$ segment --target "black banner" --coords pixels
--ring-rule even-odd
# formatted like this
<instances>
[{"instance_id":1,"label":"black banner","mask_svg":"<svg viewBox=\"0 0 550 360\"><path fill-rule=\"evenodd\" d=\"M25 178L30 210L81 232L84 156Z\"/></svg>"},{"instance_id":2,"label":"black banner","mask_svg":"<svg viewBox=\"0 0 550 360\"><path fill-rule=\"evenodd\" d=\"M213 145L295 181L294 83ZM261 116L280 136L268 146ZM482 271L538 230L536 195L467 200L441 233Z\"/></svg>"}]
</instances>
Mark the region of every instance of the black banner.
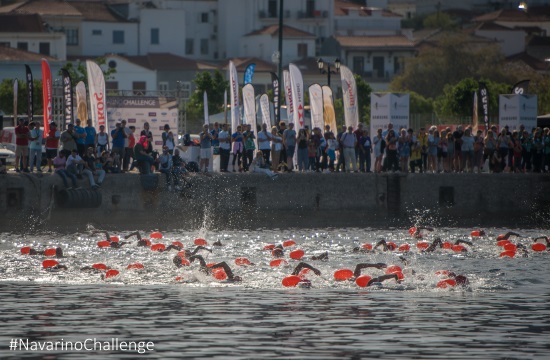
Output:
<instances>
[{"instance_id":1,"label":"black banner","mask_svg":"<svg viewBox=\"0 0 550 360\"><path fill-rule=\"evenodd\" d=\"M530 81L531 80L522 80L514 85L512 92L512 94L527 94Z\"/></svg>"},{"instance_id":2,"label":"black banner","mask_svg":"<svg viewBox=\"0 0 550 360\"><path fill-rule=\"evenodd\" d=\"M486 133L489 129L489 97L487 88L485 83L479 83L479 88L481 100L483 114L485 127L485 131Z\"/></svg>"},{"instance_id":3,"label":"black banner","mask_svg":"<svg viewBox=\"0 0 550 360\"><path fill-rule=\"evenodd\" d=\"M26 72L27 90L28 98L28 102L27 113L29 122L34 120L33 119L33 91L34 93L33 84L33 78L31 70L29 66L25 64Z\"/></svg>"},{"instance_id":4,"label":"black banner","mask_svg":"<svg viewBox=\"0 0 550 360\"><path fill-rule=\"evenodd\" d=\"M279 118L279 81L278 77L275 73L271 72L272 83L273 87L273 95L274 113L275 119L278 124Z\"/></svg>"},{"instance_id":5,"label":"black banner","mask_svg":"<svg viewBox=\"0 0 550 360\"><path fill-rule=\"evenodd\" d=\"M70 75L66 69L62 69L62 78L63 88L65 124L74 124L73 105L73 97L72 84L71 80ZM87 119L81 119L84 124L86 123Z\"/></svg>"}]
</instances>

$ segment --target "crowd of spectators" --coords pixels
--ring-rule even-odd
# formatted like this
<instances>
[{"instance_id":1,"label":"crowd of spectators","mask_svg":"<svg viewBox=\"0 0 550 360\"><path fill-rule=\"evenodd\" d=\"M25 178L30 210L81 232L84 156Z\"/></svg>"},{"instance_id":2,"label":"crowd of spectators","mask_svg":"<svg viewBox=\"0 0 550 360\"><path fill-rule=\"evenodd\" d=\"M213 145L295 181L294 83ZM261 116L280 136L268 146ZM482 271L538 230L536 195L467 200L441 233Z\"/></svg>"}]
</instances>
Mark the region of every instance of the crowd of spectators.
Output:
<instances>
[{"instance_id":1,"label":"crowd of spectators","mask_svg":"<svg viewBox=\"0 0 550 360\"><path fill-rule=\"evenodd\" d=\"M162 135L162 154L152 150L153 136L146 122L140 134L135 134L135 126L128 126L125 120L116 123L115 129L108 133L102 124L97 132L90 119L84 128L78 118L74 124L68 124L66 131L60 132L56 123L52 122L48 133L44 135L39 122L27 123L20 119L16 128L16 172L54 172L62 178L65 186L69 188L68 179L76 188L76 179L86 177L92 188L100 188L106 174L123 173L137 169L142 175L157 171L165 175L168 189L180 189L183 177L188 170L207 172L211 164L212 155L220 155L220 172L229 172L229 162L233 154L231 172L261 172L274 179L281 172L400 172L404 173L427 172L432 173L449 172L550 172L550 130L538 128L528 131L522 125L511 133L506 125L500 131L493 125L485 134L480 130L474 131L471 126L439 129L435 126L425 129L402 128L398 130L390 123L386 130L378 129L372 138L361 122L357 128L342 126L335 134L328 124L324 129L306 127L296 132L294 124L283 121L270 129L264 124L258 126L256 135L251 125L239 125L233 133L226 124L204 125L197 144L189 143L200 147L199 163L186 164L180 155L175 135L167 124ZM46 164L42 167L42 148L45 144Z\"/></svg>"}]
</instances>

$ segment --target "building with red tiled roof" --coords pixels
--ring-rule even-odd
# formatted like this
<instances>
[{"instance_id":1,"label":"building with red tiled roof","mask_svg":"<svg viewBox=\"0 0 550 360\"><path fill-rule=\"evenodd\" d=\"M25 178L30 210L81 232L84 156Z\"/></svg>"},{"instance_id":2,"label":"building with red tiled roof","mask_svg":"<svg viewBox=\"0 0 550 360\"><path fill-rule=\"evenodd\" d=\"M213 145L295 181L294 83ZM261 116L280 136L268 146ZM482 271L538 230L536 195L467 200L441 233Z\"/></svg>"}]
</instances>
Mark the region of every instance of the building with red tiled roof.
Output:
<instances>
[{"instance_id":1,"label":"building with red tiled roof","mask_svg":"<svg viewBox=\"0 0 550 360\"><path fill-rule=\"evenodd\" d=\"M542 29L545 34L550 34L550 17L545 12L525 11L517 9L503 9L489 13L484 14L474 18L472 21L475 23L492 23L513 29L532 29L536 27Z\"/></svg>"}]
</instances>

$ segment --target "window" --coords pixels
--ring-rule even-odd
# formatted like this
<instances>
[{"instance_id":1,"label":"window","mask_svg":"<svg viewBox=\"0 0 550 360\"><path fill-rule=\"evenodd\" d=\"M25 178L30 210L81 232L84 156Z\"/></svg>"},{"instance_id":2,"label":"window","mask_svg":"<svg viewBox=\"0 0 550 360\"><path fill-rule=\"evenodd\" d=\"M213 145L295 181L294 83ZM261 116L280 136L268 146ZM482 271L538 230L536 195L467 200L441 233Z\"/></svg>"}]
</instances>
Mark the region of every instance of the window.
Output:
<instances>
[{"instance_id":1,"label":"window","mask_svg":"<svg viewBox=\"0 0 550 360\"><path fill-rule=\"evenodd\" d=\"M45 55L50 55L50 43L48 42L40 42L39 45L39 53Z\"/></svg>"},{"instance_id":2,"label":"window","mask_svg":"<svg viewBox=\"0 0 550 360\"><path fill-rule=\"evenodd\" d=\"M307 44L303 43L301 43L297 45L298 57L301 58L306 58L308 55L308 48Z\"/></svg>"},{"instance_id":3,"label":"window","mask_svg":"<svg viewBox=\"0 0 550 360\"><path fill-rule=\"evenodd\" d=\"M151 44L159 44L159 29L157 28L152 28L151 31Z\"/></svg>"},{"instance_id":4,"label":"window","mask_svg":"<svg viewBox=\"0 0 550 360\"><path fill-rule=\"evenodd\" d=\"M98 29L94 29L93 31L92 29L92 35L97 36L103 35L102 34L102 30Z\"/></svg>"},{"instance_id":5,"label":"window","mask_svg":"<svg viewBox=\"0 0 550 360\"><path fill-rule=\"evenodd\" d=\"M75 46L79 44L78 33L78 29L65 29L66 41L66 45L71 46Z\"/></svg>"},{"instance_id":6,"label":"window","mask_svg":"<svg viewBox=\"0 0 550 360\"><path fill-rule=\"evenodd\" d=\"M144 95L146 91L146 82L142 81L134 81L132 84L132 88L134 95Z\"/></svg>"},{"instance_id":7,"label":"window","mask_svg":"<svg viewBox=\"0 0 550 360\"><path fill-rule=\"evenodd\" d=\"M189 38L187 39L186 40L185 47L185 51L186 55L190 55L194 54L194 39L190 38Z\"/></svg>"},{"instance_id":8,"label":"window","mask_svg":"<svg viewBox=\"0 0 550 360\"><path fill-rule=\"evenodd\" d=\"M169 83L167 82L159 82L158 85L158 91L162 93L167 93L169 90Z\"/></svg>"},{"instance_id":9,"label":"window","mask_svg":"<svg viewBox=\"0 0 550 360\"><path fill-rule=\"evenodd\" d=\"M201 39L201 43L200 47L201 55L208 55L209 51L209 40L207 39Z\"/></svg>"},{"instance_id":10,"label":"window","mask_svg":"<svg viewBox=\"0 0 550 360\"><path fill-rule=\"evenodd\" d=\"M0 46L5 47L11 47L11 46L10 42L0 42Z\"/></svg>"},{"instance_id":11,"label":"window","mask_svg":"<svg viewBox=\"0 0 550 360\"><path fill-rule=\"evenodd\" d=\"M354 56L353 59L353 72L357 74L362 75L364 74L364 57L360 56Z\"/></svg>"},{"instance_id":12,"label":"window","mask_svg":"<svg viewBox=\"0 0 550 360\"><path fill-rule=\"evenodd\" d=\"M268 16L269 18L273 18L277 17L277 0L269 0L268 3Z\"/></svg>"},{"instance_id":13,"label":"window","mask_svg":"<svg viewBox=\"0 0 550 360\"><path fill-rule=\"evenodd\" d=\"M118 30L114 30L113 33L113 44L124 44L124 31Z\"/></svg>"},{"instance_id":14,"label":"window","mask_svg":"<svg viewBox=\"0 0 550 360\"><path fill-rule=\"evenodd\" d=\"M189 82L179 81L177 82L178 90L180 93L180 97L183 99L189 99L191 94L191 83Z\"/></svg>"},{"instance_id":15,"label":"window","mask_svg":"<svg viewBox=\"0 0 550 360\"><path fill-rule=\"evenodd\" d=\"M374 56L373 59L373 66L374 76L378 78L383 78L384 76L385 71L384 64L384 57L380 56Z\"/></svg>"},{"instance_id":16,"label":"window","mask_svg":"<svg viewBox=\"0 0 550 360\"><path fill-rule=\"evenodd\" d=\"M118 90L118 82L116 81L106 81L105 84L106 90L109 91L109 90L114 91Z\"/></svg>"},{"instance_id":17,"label":"window","mask_svg":"<svg viewBox=\"0 0 550 360\"><path fill-rule=\"evenodd\" d=\"M200 22L203 23L208 23L209 14L206 12L204 12L200 14Z\"/></svg>"},{"instance_id":18,"label":"window","mask_svg":"<svg viewBox=\"0 0 550 360\"><path fill-rule=\"evenodd\" d=\"M28 43L26 42L18 42L17 45L17 49L24 50L24 51L28 51Z\"/></svg>"},{"instance_id":19,"label":"window","mask_svg":"<svg viewBox=\"0 0 550 360\"><path fill-rule=\"evenodd\" d=\"M308 17L313 17L315 9L314 0L307 0L306 3L306 13Z\"/></svg>"}]
</instances>

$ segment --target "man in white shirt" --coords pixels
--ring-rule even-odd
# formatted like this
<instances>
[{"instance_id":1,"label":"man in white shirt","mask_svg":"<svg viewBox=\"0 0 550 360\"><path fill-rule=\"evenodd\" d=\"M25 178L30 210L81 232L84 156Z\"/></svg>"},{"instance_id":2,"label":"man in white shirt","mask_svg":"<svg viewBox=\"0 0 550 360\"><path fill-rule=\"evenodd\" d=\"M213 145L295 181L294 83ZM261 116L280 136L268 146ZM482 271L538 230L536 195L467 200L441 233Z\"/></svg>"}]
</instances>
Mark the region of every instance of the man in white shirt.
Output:
<instances>
[{"instance_id":1,"label":"man in white shirt","mask_svg":"<svg viewBox=\"0 0 550 360\"><path fill-rule=\"evenodd\" d=\"M258 147L262 152L263 153L266 164L270 164L269 160L271 151L271 141L272 137L271 133L267 130L267 126L264 122L262 125L262 130L257 134Z\"/></svg>"},{"instance_id":2,"label":"man in white shirt","mask_svg":"<svg viewBox=\"0 0 550 360\"><path fill-rule=\"evenodd\" d=\"M33 172L33 168L36 160L36 164L37 172L42 172L41 168L42 156L42 150L43 132L40 128L40 122L34 122L34 128L30 129L29 140L30 140L29 147L29 156L30 172Z\"/></svg>"}]
</instances>

